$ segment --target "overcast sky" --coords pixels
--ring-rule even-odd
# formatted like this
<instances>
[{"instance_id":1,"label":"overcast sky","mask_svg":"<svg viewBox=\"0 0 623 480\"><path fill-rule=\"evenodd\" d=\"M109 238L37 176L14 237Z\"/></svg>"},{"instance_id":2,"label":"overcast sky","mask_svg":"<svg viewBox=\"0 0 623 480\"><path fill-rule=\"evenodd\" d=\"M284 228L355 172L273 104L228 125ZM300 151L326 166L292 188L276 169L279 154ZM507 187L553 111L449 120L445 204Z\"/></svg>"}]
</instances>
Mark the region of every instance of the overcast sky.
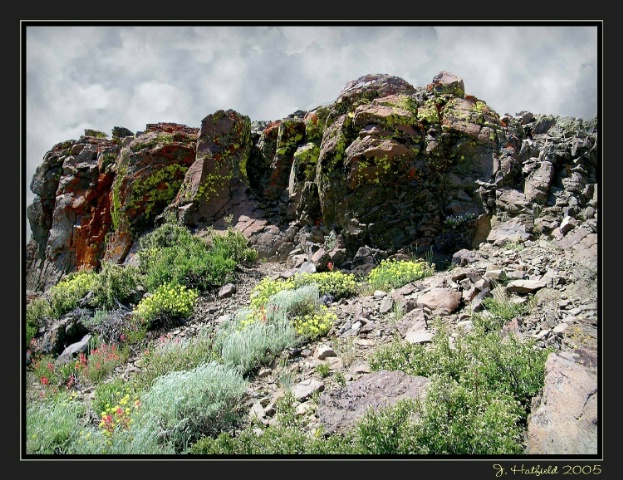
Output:
<instances>
[{"instance_id":1,"label":"overcast sky","mask_svg":"<svg viewBox=\"0 0 623 480\"><path fill-rule=\"evenodd\" d=\"M382 73L399 76L415 86L426 86L439 71L448 70L464 79L466 93L482 99L499 114L527 111L590 119L597 115L597 26L433 26L373 26L369 25L255 26L211 25L199 26L147 26L137 23L126 26L55 26L27 25L26 30L26 84L25 101L27 156L25 187L27 205L32 203L31 178L47 151L58 142L79 138L87 127L110 134L115 125L135 131L144 130L147 123L172 122L200 128L202 118L218 110L231 108L256 120L277 120L299 109L306 110L334 101L346 83L368 73Z\"/></svg>"}]
</instances>

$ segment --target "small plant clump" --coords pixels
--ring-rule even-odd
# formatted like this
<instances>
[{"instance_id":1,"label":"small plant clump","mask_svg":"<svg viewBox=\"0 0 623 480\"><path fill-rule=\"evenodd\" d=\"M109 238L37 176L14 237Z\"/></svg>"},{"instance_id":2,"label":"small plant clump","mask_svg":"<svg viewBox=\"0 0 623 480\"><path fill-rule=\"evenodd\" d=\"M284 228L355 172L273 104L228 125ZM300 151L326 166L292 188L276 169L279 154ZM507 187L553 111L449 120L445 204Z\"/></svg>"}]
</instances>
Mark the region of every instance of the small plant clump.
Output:
<instances>
[{"instance_id":1,"label":"small plant clump","mask_svg":"<svg viewBox=\"0 0 623 480\"><path fill-rule=\"evenodd\" d=\"M73 396L61 395L60 394L40 401L29 402L26 413L27 420L26 425L26 452L30 454L65 455L71 452L73 444L78 440L82 425L85 412L85 408L82 402L75 400Z\"/></svg>"},{"instance_id":2,"label":"small plant clump","mask_svg":"<svg viewBox=\"0 0 623 480\"><path fill-rule=\"evenodd\" d=\"M134 378L134 383L139 389L149 385L157 378L173 371L181 371L191 369L203 363L207 363L211 361L219 361L220 357L214 346L213 332L210 326L205 325L200 328L195 336L187 338L174 337L169 333L156 339L150 347L144 350L140 362L140 371Z\"/></svg>"},{"instance_id":3,"label":"small plant clump","mask_svg":"<svg viewBox=\"0 0 623 480\"><path fill-rule=\"evenodd\" d=\"M50 302L52 314L55 318L59 318L64 314L78 306L81 299L94 288L97 282L97 274L93 271L80 271L71 273L50 289Z\"/></svg>"},{"instance_id":4,"label":"small plant clump","mask_svg":"<svg viewBox=\"0 0 623 480\"><path fill-rule=\"evenodd\" d=\"M269 277L264 277L252 290L250 296L250 308L253 310L258 310L266 305L271 297L279 292L286 290L291 290L295 288L295 282L291 279L272 279Z\"/></svg>"},{"instance_id":5,"label":"small plant clump","mask_svg":"<svg viewBox=\"0 0 623 480\"><path fill-rule=\"evenodd\" d=\"M217 233L213 230L209 233L209 237L212 244L212 253L227 258L233 259L236 263L249 264L253 263L257 258L257 251L248 247L248 242L245 236L230 226L229 226L224 234Z\"/></svg>"},{"instance_id":6,"label":"small plant clump","mask_svg":"<svg viewBox=\"0 0 623 480\"><path fill-rule=\"evenodd\" d=\"M36 335L45 318L52 316L52 309L48 300L43 297L38 297L26 305L26 333L25 342L26 346L30 345L31 341Z\"/></svg>"},{"instance_id":7,"label":"small plant clump","mask_svg":"<svg viewBox=\"0 0 623 480\"><path fill-rule=\"evenodd\" d=\"M345 273L338 271L328 271L330 272L304 273L299 274L294 277L294 287L298 288L305 285L318 284L319 295L332 295L336 300L342 298L347 298L356 294L358 290L358 285L354 275Z\"/></svg>"},{"instance_id":8,"label":"small plant clump","mask_svg":"<svg viewBox=\"0 0 623 480\"><path fill-rule=\"evenodd\" d=\"M278 282L265 278L260 284L258 290L253 291L251 297L251 309L246 315L243 324L250 324L258 321L268 323L276 320L289 322L294 328L301 340L306 341L314 340L327 334L337 319L337 315L319 301L319 285L315 283L305 284L310 277L304 277L303 286L297 287L297 279Z\"/></svg>"},{"instance_id":9,"label":"small plant clump","mask_svg":"<svg viewBox=\"0 0 623 480\"><path fill-rule=\"evenodd\" d=\"M294 319L294 326L297 334L311 341L315 340L324 336L330 331L333 325L338 319L336 314L330 311L324 306L320 306L318 310L315 312L304 314Z\"/></svg>"},{"instance_id":10,"label":"small plant clump","mask_svg":"<svg viewBox=\"0 0 623 480\"><path fill-rule=\"evenodd\" d=\"M449 226L454 229L463 224L467 223L477 217L476 215L470 212L464 214L450 215L444 219L444 225Z\"/></svg>"},{"instance_id":11,"label":"small plant clump","mask_svg":"<svg viewBox=\"0 0 623 480\"><path fill-rule=\"evenodd\" d=\"M116 392L116 396L115 400L112 404L107 404L100 413L100 421L98 426L102 431L104 435L109 437L113 435L119 430L128 430L134 421L133 416L140 407L141 403L138 396L131 398L130 393L125 393L122 397L120 392Z\"/></svg>"},{"instance_id":12,"label":"small plant clump","mask_svg":"<svg viewBox=\"0 0 623 480\"><path fill-rule=\"evenodd\" d=\"M152 295L144 297L136 307L133 312L136 317L143 324L151 328L160 324L169 324L172 320L187 319L193 312L195 300L198 298L198 292L177 283L168 283L158 287Z\"/></svg>"},{"instance_id":13,"label":"small plant clump","mask_svg":"<svg viewBox=\"0 0 623 480\"><path fill-rule=\"evenodd\" d=\"M323 378L327 377L329 376L331 371L330 368L329 364L325 363L321 363L315 366L315 368L316 373L317 373Z\"/></svg>"},{"instance_id":14,"label":"small plant clump","mask_svg":"<svg viewBox=\"0 0 623 480\"><path fill-rule=\"evenodd\" d=\"M125 364L129 355L129 351L127 347L118 347L117 345L101 344L96 348L92 349L86 358L79 356L79 360L75 362L75 366L80 373L89 380L94 383L101 381L104 378L119 365Z\"/></svg>"},{"instance_id":15,"label":"small plant clump","mask_svg":"<svg viewBox=\"0 0 623 480\"><path fill-rule=\"evenodd\" d=\"M519 240L508 240L504 243L503 248L506 250L510 250L514 251L519 252L523 251L525 248L525 246L523 242Z\"/></svg>"},{"instance_id":16,"label":"small plant clump","mask_svg":"<svg viewBox=\"0 0 623 480\"><path fill-rule=\"evenodd\" d=\"M94 302L95 306L108 310L117 307L119 303L124 304L132 294L140 283L140 277L138 269L132 266L124 266L108 262L104 262L100 270L92 287L95 299Z\"/></svg>"},{"instance_id":17,"label":"small plant clump","mask_svg":"<svg viewBox=\"0 0 623 480\"><path fill-rule=\"evenodd\" d=\"M130 432L134 435L135 440L147 436L174 447L176 452L184 451L190 444L205 435L214 435L229 428L240 420L239 403L247 388L247 382L234 370L227 366L213 362L202 364L188 371L172 372L156 379L150 389L142 395L140 407Z\"/></svg>"},{"instance_id":18,"label":"small plant clump","mask_svg":"<svg viewBox=\"0 0 623 480\"><path fill-rule=\"evenodd\" d=\"M367 280L370 285L375 288L384 289L399 288L409 283L416 281L434 274L435 270L435 265L422 261L399 261L391 259L385 259L369 273Z\"/></svg>"},{"instance_id":19,"label":"small plant clump","mask_svg":"<svg viewBox=\"0 0 623 480\"><path fill-rule=\"evenodd\" d=\"M269 322L256 321L248 323L244 315L221 327L215 336L215 349L220 353L223 363L236 369L241 375L245 375L254 370L261 365L269 363L285 349L297 344L296 332L291 323L286 319L276 319Z\"/></svg>"}]
</instances>

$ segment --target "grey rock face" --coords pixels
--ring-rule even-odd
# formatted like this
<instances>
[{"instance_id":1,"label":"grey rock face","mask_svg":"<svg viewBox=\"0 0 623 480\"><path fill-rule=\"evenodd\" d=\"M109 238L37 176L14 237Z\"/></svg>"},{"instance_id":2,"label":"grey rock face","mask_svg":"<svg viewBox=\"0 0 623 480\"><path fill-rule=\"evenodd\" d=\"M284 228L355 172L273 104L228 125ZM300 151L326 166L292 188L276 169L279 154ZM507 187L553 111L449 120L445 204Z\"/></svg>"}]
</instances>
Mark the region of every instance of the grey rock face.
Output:
<instances>
[{"instance_id":1,"label":"grey rock face","mask_svg":"<svg viewBox=\"0 0 623 480\"><path fill-rule=\"evenodd\" d=\"M344 388L321 393L318 411L319 417L327 432L337 432L346 430L365 414L366 410L370 407L375 409L386 406L390 406L399 400L409 398L417 398L424 394L425 388L429 381L426 377L411 376L399 371L388 371L382 370L365 376L358 380L350 383Z\"/></svg>"},{"instance_id":2,"label":"grey rock face","mask_svg":"<svg viewBox=\"0 0 623 480\"><path fill-rule=\"evenodd\" d=\"M527 453L568 455L573 454L597 454L598 419L597 410L598 400L596 364L597 360L594 352L581 349L575 352L551 353L545 365L545 384L541 398L533 401L533 411L528 420L528 438Z\"/></svg>"}]
</instances>

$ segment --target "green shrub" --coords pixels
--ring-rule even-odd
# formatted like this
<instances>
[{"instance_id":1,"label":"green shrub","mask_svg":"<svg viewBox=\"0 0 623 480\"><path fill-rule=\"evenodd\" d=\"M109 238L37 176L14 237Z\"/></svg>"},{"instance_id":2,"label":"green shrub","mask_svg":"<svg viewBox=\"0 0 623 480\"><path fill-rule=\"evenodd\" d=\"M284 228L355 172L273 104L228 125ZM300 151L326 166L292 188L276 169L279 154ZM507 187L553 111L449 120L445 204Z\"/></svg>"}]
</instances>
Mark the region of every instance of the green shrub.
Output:
<instances>
[{"instance_id":1,"label":"green shrub","mask_svg":"<svg viewBox=\"0 0 623 480\"><path fill-rule=\"evenodd\" d=\"M393 341L379 347L372 352L368 359L371 370L376 371L384 370L401 371L410 375L421 375L426 376L429 372L429 366L426 355L426 350L424 346L420 344L412 344L408 342L399 340L393 340Z\"/></svg>"},{"instance_id":2,"label":"green shrub","mask_svg":"<svg viewBox=\"0 0 623 480\"><path fill-rule=\"evenodd\" d=\"M52 310L49 301L43 297L38 297L27 304L26 309L26 339L25 337L26 346L30 345L31 340L37 333L45 318L52 316Z\"/></svg>"},{"instance_id":3,"label":"green shrub","mask_svg":"<svg viewBox=\"0 0 623 480\"><path fill-rule=\"evenodd\" d=\"M411 400L402 400L391 406L379 410L369 409L366 414L356 425L355 443L359 454L388 455L493 455L522 453L520 419L521 411L516 402L511 396L488 390L474 390L446 376L433 376L423 401Z\"/></svg>"},{"instance_id":4,"label":"green shrub","mask_svg":"<svg viewBox=\"0 0 623 480\"><path fill-rule=\"evenodd\" d=\"M247 428L237 433L236 437L232 437L229 433L223 432L219 434L217 438L204 437L191 446L189 453L193 455L283 455L306 454L308 449L308 444L310 440L300 428L277 427L264 428L259 435L252 429Z\"/></svg>"},{"instance_id":5,"label":"green shrub","mask_svg":"<svg viewBox=\"0 0 623 480\"><path fill-rule=\"evenodd\" d=\"M329 364L325 363L321 363L315 366L315 368L316 373L317 373L323 378L327 377L329 376L331 372Z\"/></svg>"},{"instance_id":6,"label":"green shrub","mask_svg":"<svg viewBox=\"0 0 623 480\"><path fill-rule=\"evenodd\" d=\"M95 305L103 309L109 310L118 307L117 302L124 303L130 296L133 291L139 284L139 272L137 268L132 266L124 266L108 262L104 262L97 276L93 286L93 290L95 298Z\"/></svg>"},{"instance_id":7,"label":"green shrub","mask_svg":"<svg viewBox=\"0 0 623 480\"><path fill-rule=\"evenodd\" d=\"M197 292L177 283L170 283L159 286L151 296L145 296L136 307L133 312L137 318L144 324L151 328L164 324L165 325L169 324L175 320L188 318L193 312L194 304L198 296Z\"/></svg>"},{"instance_id":8,"label":"green shrub","mask_svg":"<svg viewBox=\"0 0 623 480\"><path fill-rule=\"evenodd\" d=\"M155 380L152 387L142 395L142 404L133 424L128 432L135 442L145 439L157 439L159 444L173 446L177 452L182 451L201 437L215 435L236 425L240 419L240 401L246 390L247 384L238 372L226 366L212 362L200 365L189 371L171 372ZM159 450L150 453L158 454Z\"/></svg>"},{"instance_id":9,"label":"green shrub","mask_svg":"<svg viewBox=\"0 0 623 480\"><path fill-rule=\"evenodd\" d=\"M377 409L370 407L362 418L356 424L354 429L356 448L357 452L361 454L384 455L409 454L416 435L413 417L418 408L418 401L410 399L396 402L393 406Z\"/></svg>"},{"instance_id":10,"label":"green shrub","mask_svg":"<svg viewBox=\"0 0 623 480\"><path fill-rule=\"evenodd\" d=\"M382 261L379 265L370 271L367 280L372 287L382 289L398 288L420 279L433 275L435 270L435 266L429 263L422 261L399 261L386 259Z\"/></svg>"},{"instance_id":11,"label":"green shrub","mask_svg":"<svg viewBox=\"0 0 623 480\"><path fill-rule=\"evenodd\" d=\"M239 249L236 240L238 234L234 234L233 241L230 236L216 242L222 242L217 250L211 249L206 241L193 234L186 228L176 225L166 223L141 238L139 256L140 271L145 274L145 285L151 292L159 286L166 283L174 282L200 290L221 286L227 282L236 267L236 259L228 256L229 254L246 258L244 251Z\"/></svg>"},{"instance_id":12,"label":"green shrub","mask_svg":"<svg viewBox=\"0 0 623 480\"><path fill-rule=\"evenodd\" d=\"M399 370L411 375L430 376L436 374L444 374L459 379L463 372L470 367L470 354L463 338L459 337L455 339L455 345L451 347L449 333L440 323L436 322L438 330L431 345L411 344L405 341L396 340L376 349L369 358L369 364L372 370Z\"/></svg>"},{"instance_id":13,"label":"green shrub","mask_svg":"<svg viewBox=\"0 0 623 480\"><path fill-rule=\"evenodd\" d=\"M30 401L27 406L25 422L26 422L26 454L56 454L61 455L69 453L71 446L78 438L78 433L83 425L83 418L85 414L85 409L83 404L64 395L58 395L42 401Z\"/></svg>"},{"instance_id":14,"label":"green shrub","mask_svg":"<svg viewBox=\"0 0 623 480\"><path fill-rule=\"evenodd\" d=\"M152 231L141 238L140 243L139 259L142 259L146 250L155 249L157 250L170 247L174 247L180 245L184 245L205 244L205 242L199 238L194 236L188 229L179 225L173 223L167 222Z\"/></svg>"},{"instance_id":15,"label":"green shrub","mask_svg":"<svg viewBox=\"0 0 623 480\"><path fill-rule=\"evenodd\" d=\"M411 345L406 342L396 341L374 351L369 358L369 363L372 370L399 370L409 374L426 376L441 375L475 389L485 389L511 395L525 410L523 419L527 415L530 399L542 388L544 381L544 364L551 349L534 349L534 341L528 339L523 341L514 335L502 336L497 332L475 329L472 333L459 335L451 348L450 338L446 330L437 322L438 332L429 346Z\"/></svg>"},{"instance_id":16,"label":"green shrub","mask_svg":"<svg viewBox=\"0 0 623 480\"><path fill-rule=\"evenodd\" d=\"M52 314L55 318L59 318L64 314L76 308L83 297L95 287L97 280L97 274L92 271L81 271L71 273L50 289L50 301Z\"/></svg>"},{"instance_id":17,"label":"green shrub","mask_svg":"<svg viewBox=\"0 0 623 480\"><path fill-rule=\"evenodd\" d=\"M232 259L237 263L241 263L248 264L254 262L257 258L257 251L248 247L248 241L243 234L229 227L225 234L219 234L214 231L210 232L209 237L212 244L212 253L223 257Z\"/></svg>"},{"instance_id":18,"label":"green shrub","mask_svg":"<svg viewBox=\"0 0 623 480\"><path fill-rule=\"evenodd\" d=\"M535 348L535 341L531 339L522 340L515 335L500 336L497 332L488 332L481 335L469 336L469 350L472 361L470 368L465 370L461 378L462 383L477 384L491 390L501 391L512 395L524 409L526 416L529 410L531 400L544 385L545 363L553 348Z\"/></svg>"},{"instance_id":19,"label":"green shrub","mask_svg":"<svg viewBox=\"0 0 623 480\"><path fill-rule=\"evenodd\" d=\"M495 389L475 388L471 385L458 382L445 376L434 377L429 386L421 409L418 414L413 445L416 450L404 453L443 455L509 455L523 453L520 422L522 413L516 400L509 395Z\"/></svg>"},{"instance_id":20,"label":"green shrub","mask_svg":"<svg viewBox=\"0 0 623 480\"><path fill-rule=\"evenodd\" d=\"M143 251L141 268L145 273L145 285L151 292L161 285L174 282L202 291L225 284L236 267L235 260L210 253L205 245L196 245L186 248L182 245L173 247L167 247L159 250L153 249Z\"/></svg>"}]
</instances>

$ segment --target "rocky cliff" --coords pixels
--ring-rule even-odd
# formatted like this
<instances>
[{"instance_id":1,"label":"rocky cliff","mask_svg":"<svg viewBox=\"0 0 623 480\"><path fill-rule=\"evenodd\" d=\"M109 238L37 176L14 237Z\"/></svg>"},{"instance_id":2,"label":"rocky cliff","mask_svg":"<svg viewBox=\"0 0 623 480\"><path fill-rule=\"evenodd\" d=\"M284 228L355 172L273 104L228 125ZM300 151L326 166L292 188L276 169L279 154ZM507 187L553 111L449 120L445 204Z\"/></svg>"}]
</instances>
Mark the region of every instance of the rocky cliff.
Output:
<instances>
[{"instance_id":1,"label":"rocky cliff","mask_svg":"<svg viewBox=\"0 0 623 480\"><path fill-rule=\"evenodd\" d=\"M597 121L557 117L526 112L500 116L482 100L467 94L462 78L442 71L425 87L415 87L400 78L383 74L367 75L348 83L332 104L270 122L257 121L232 110L210 113L197 128L171 123L148 124L142 133L115 126L112 136L88 129L78 140L67 140L50 148L30 183L35 199L26 211L33 235L27 247L26 281L28 290L41 291L58 281L64 274L83 268L97 268L104 259L120 263L130 260L139 237L169 217L197 232L207 227L224 228L229 215L235 228L243 232L262 258L295 263L309 258L320 271L330 262L344 270L365 270L372 265L372 256L383 257L402 252L452 256L455 252L487 242L496 245L543 236L565 242L565 248L577 251L580 263L597 272L598 164Z\"/></svg>"},{"instance_id":2,"label":"rocky cliff","mask_svg":"<svg viewBox=\"0 0 623 480\"><path fill-rule=\"evenodd\" d=\"M208 114L197 128L171 123L148 124L142 133L115 126L111 135L87 129L81 139L61 142L47 152L30 185L37 197L27 212L33 234L27 248L26 287L36 296L70 272L85 268L97 269L103 262L132 263L141 237L165 220L174 220L200 235L206 228L225 229L231 222L267 262L239 271L239 283L200 296L190 322L166 334L177 339L196 333L199 325L218 325L247 304L253 288L264 275L286 279L299 272L329 269L367 273L384 258L407 259L425 253L446 260L449 267L428 278L394 289L332 302L336 318L329 337L292 355L293 392L297 401L297 416L308 416L308 427L338 431L349 427L369 407L377 408L405 397L418 397L428 379L394 371L370 372L370 351L399 338L410 344L429 344L434 336L433 320L440 316L455 338L474 328L472 312L482 311L484 301L500 283L511 305L533 304L528 313L505 321L500 334L533 339L537 348L553 347L546 362L543 389L532 399L523 441L526 454L596 454L599 446L598 389L598 210L600 162L597 121L522 112L500 116L483 101L467 94L462 78L443 71L425 87L414 87L398 77L369 74L347 84L334 103L274 121L257 121L231 110ZM274 424L280 369L274 365L263 368L249 387L248 408L265 426ZM70 313L39 331L43 344L59 354L65 346L81 348L85 337L75 313ZM345 377L347 388L327 389L316 367L323 366ZM124 379L140 368L140 359L132 358L121 374ZM352 350L332 351L329 344L344 345L341 340L352 341ZM318 405L311 407L311 393L319 393ZM394 309L402 314L390 321Z\"/></svg>"}]
</instances>

